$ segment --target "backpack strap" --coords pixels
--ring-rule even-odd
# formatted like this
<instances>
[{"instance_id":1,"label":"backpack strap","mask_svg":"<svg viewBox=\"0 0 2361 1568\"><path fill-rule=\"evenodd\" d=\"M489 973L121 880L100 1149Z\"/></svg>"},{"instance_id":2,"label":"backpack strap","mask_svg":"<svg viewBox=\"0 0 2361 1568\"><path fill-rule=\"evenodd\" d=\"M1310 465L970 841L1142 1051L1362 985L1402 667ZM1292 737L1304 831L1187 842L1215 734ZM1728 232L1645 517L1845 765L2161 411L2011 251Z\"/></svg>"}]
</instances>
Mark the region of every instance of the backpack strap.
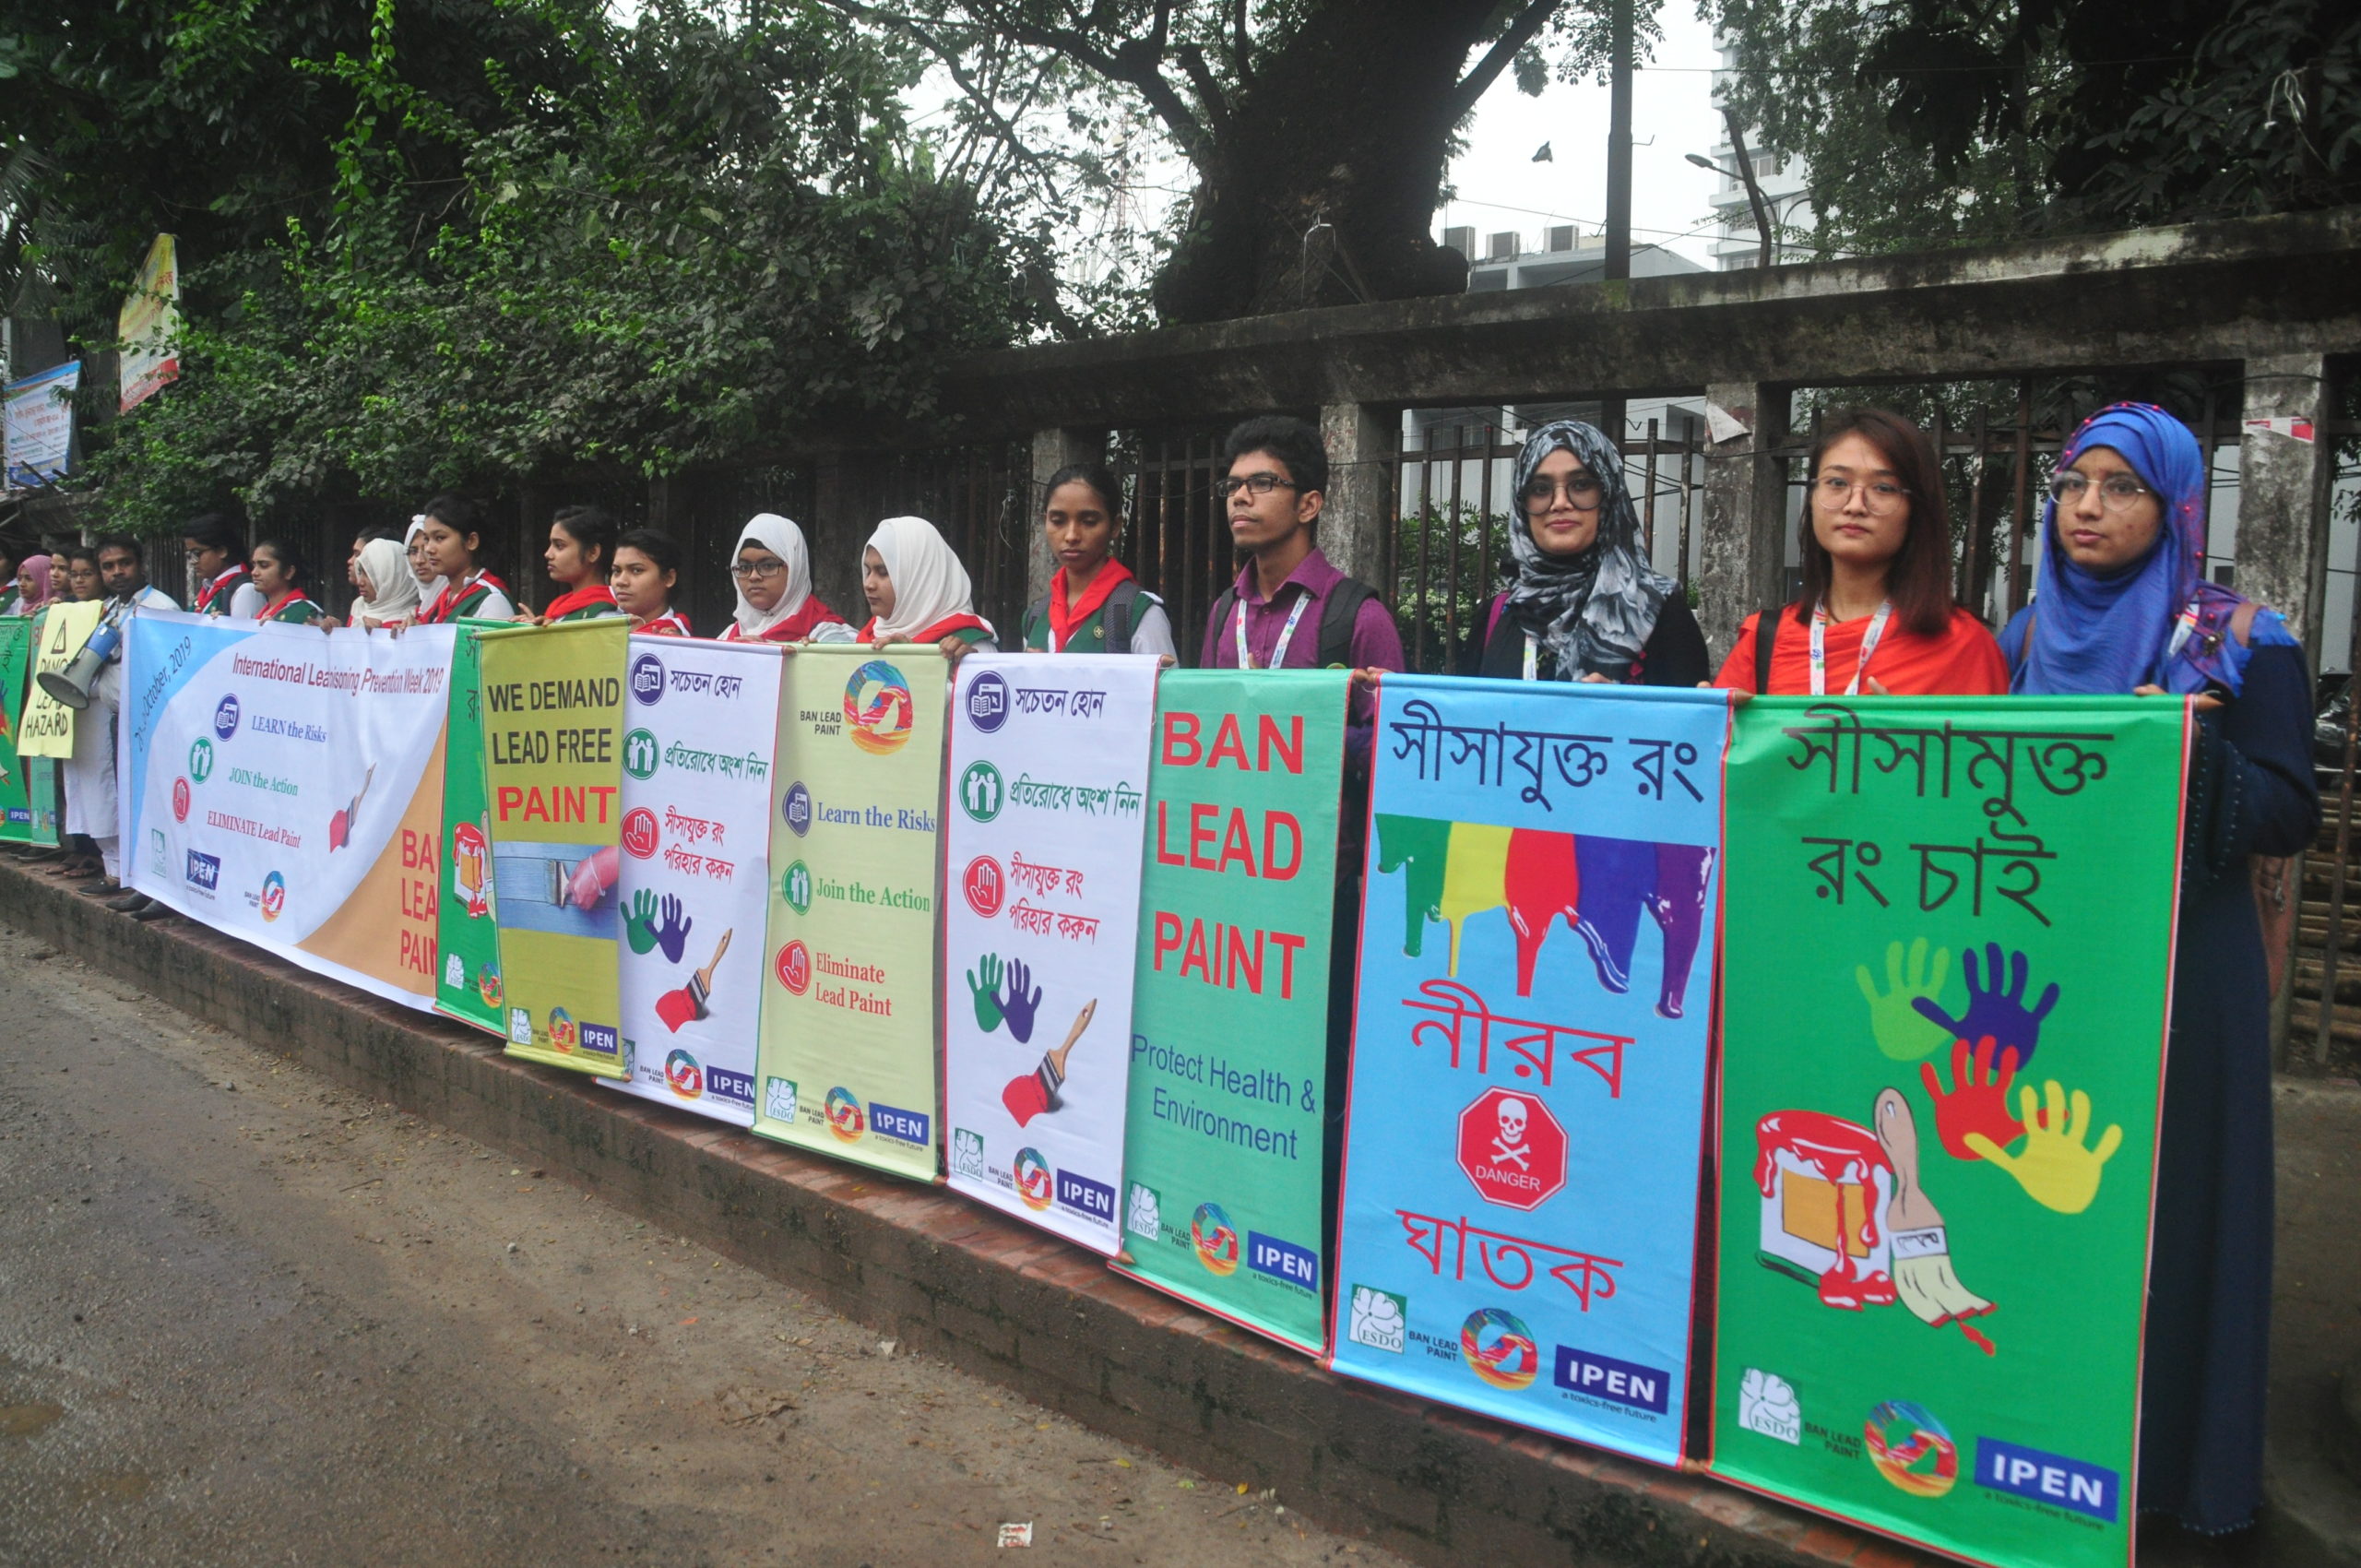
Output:
<instances>
[{"instance_id":1,"label":"backpack strap","mask_svg":"<svg viewBox=\"0 0 2361 1568\"><path fill-rule=\"evenodd\" d=\"M1758 612L1754 654L1755 695L1769 695L1770 676L1773 654L1780 624L1784 619L1784 606L1767 606Z\"/></svg>"},{"instance_id":2,"label":"backpack strap","mask_svg":"<svg viewBox=\"0 0 2361 1568\"><path fill-rule=\"evenodd\" d=\"M1347 576L1337 582L1323 600L1315 660L1318 669L1351 667L1351 641L1360 606L1378 598L1375 588Z\"/></svg>"},{"instance_id":3,"label":"backpack strap","mask_svg":"<svg viewBox=\"0 0 2361 1568\"><path fill-rule=\"evenodd\" d=\"M1210 624L1213 635L1216 641L1216 659L1220 642L1228 636L1231 616L1238 612L1238 596L1234 586L1224 590L1215 602L1210 614Z\"/></svg>"},{"instance_id":4,"label":"backpack strap","mask_svg":"<svg viewBox=\"0 0 2361 1568\"><path fill-rule=\"evenodd\" d=\"M1106 653L1130 653L1133 605L1143 592L1135 579L1127 579L1111 589L1102 610Z\"/></svg>"},{"instance_id":5,"label":"backpack strap","mask_svg":"<svg viewBox=\"0 0 2361 1568\"><path fill-rule=\"evenodd\" d=\"M2230 618L2229 628L2231 634L2242 647L2250 646L2252 628L2257 616L2262 607L2252 600L2240 604Z\"/></svg>"},{"instance_id":6,"label":"backpack strap","mask_svg":"<svg viewBox=\"0 0 2361 1568\"><path fill-rule=\"evenodd\" d=\"M1032 645L1032 637L1037 626L1042 629L1043 647L1048 647L1050 597L1046 594L1027 606L1020 625L1020 648L1029 648Z\"/></svg>"}]
</instances>

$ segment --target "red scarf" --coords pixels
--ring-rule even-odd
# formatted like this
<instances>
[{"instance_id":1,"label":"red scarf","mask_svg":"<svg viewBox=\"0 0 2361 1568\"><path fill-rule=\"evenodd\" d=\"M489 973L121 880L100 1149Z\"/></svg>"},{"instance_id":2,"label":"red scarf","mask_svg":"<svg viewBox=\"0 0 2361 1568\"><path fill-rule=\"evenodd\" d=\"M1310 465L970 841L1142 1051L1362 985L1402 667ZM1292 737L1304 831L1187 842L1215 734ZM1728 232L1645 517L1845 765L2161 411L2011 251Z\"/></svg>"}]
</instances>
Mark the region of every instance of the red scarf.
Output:
<instances>
[{"instance_id":1,"label":"red scarf","mask_svg":"<svg viewBox=\"0 0 2361 1568\"><path fill-rule=\"evenodd\" d=\"M971 628L991 633L991 629L987 622L972 614L960 613L949 616L904 639L910 644L935 643L959 631ZM875 644L877 621L873 615L860 629L857 640L865 644Z\"/></svg>"},{"instance_id":2,"label":"red scarf","mask_svg":"<svg viewBox=\"0 0 2361 1568\"><path fill-rule=\"evenodd\" d=\"M457 613L461 601L480 586L486 585L505 594L505 585L489 572L480 571L461 581L447 585L434 602L420 618L421 624L433 624L448 621Z\"/></svg>"},{"instance_id":3,"label":"red scarf","mask_svg":"<svg viewBox=\"0 0 2361 1568\"><path fill-rule=\"evenodd\" d=\"M676 612L668 610L665 613L648 620L632 628L633 635L690 637L694 635L685 620Z\"/></svg>"},{"instance_id":4,"label":"red scarf","mask_svg":"<svg viewBox=\"0 0 2361 1568\"><path fill-rule=\"evenodd\" d=\"M291 588L266 604L255 617L257 623L272 622L283 609L303 596L300 588Z\"/></svg>"},{"instance_id":5,"label":"red scarf","mask_svg":"<svg viewBox=\"0 0 2361 1568\"><path fill-rule=\"evenodd\" d=\"M231 580L245 576L246 568L242 564L235 564L229 567L198 590L196 598L196 610L201 613L209 612L212 602Z\"/></svg>"},{"instance_id":6,"label":"red scarf","mask_svg":"<svg viewBox=\"0 0 2361 1568\"><path fill-rule=\"evenodd\" d=\"M552 601L543 613L544 623L556 622L575 612L601 604L611 606L615 603L611 589L602 583L574 588Z\"/></svg>"},{"instance_id":7,"label":"red scarf","mask_svg":"<svg viewBox=\"0 0 2361 1568\"><path fill-rule=\"evenodd\" d=\"M1054 576L1050 601L1050 652L1064 651L1074 629L1098 611L1120 584L1132 580L1133 575L1119 562L1111 559L1104 560L1088 588L1084 590L1081 599L1069 609L1068 598L1069 585L1067 570L1062 567Z\"/></svg>"}]
</instances>

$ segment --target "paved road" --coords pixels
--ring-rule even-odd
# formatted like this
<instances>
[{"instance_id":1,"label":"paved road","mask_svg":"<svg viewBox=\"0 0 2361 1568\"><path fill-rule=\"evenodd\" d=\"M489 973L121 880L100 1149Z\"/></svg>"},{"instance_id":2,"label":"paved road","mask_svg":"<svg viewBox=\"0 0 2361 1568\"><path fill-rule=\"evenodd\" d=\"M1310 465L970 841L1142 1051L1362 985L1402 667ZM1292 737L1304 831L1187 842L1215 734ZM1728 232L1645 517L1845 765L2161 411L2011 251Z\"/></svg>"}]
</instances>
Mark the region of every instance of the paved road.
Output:
<instances>
[{"instance_id":1,"label":"paved road","mask_svg":"<svg viewBox=\"0 0 2361 1568\"><path fill-rule=\"evenodd\" d=\"M498 1565L804 1563L842 1567L971 1563L1393 1564L1399 1560L1307 1527L1284 1503L1174 1468L939 1363L884 1351L874 1335L792 1291L486 1149L280 1063L0 925L0 1564ZM996 1549L1000 1525L1032 1521L1037 1546L1021 1558Z\"/></svg>"}]
</instances>

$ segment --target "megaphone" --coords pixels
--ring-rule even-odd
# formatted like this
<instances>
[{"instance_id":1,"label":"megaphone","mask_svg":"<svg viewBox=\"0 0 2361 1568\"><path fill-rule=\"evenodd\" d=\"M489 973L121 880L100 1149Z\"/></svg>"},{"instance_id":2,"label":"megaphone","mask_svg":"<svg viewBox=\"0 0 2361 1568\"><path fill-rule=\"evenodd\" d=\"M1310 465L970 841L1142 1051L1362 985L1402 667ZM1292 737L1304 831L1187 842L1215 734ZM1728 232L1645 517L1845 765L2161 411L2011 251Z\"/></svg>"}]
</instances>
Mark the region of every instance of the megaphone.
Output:
<instances>
[{"instance_id":1,"label":"megaphone","mask_svg":"<svg viewBox=\"0 0 2361 1568\"><path fill-rule=\"evenodd\" d=\"M43 691L65 707L80 712L92 701L92 689L105 665L114 657L122 643L124 606L112 607L95 628L78 654L63 671L42 671L36 677Z\"/></svg>"}]
</instances>

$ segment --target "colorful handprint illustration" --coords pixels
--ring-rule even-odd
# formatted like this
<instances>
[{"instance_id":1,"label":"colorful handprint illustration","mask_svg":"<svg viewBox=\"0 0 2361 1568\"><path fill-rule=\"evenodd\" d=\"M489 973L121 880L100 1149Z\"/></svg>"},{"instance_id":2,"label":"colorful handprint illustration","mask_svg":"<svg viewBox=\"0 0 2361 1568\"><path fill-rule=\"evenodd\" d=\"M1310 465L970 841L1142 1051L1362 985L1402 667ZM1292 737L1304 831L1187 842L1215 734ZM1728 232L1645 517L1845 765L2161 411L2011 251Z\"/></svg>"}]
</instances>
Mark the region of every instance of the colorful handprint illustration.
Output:
<instances>
[{"instance_id":1,"label":"colorful handprint illustration","mask_svg":"<svg viewBox=\"0 0 2361 1568\"><path fill-rule=\"evenodd\" d=\"M1921 995L1913 1004L1918 1013L1952 1039L1975 1040L1990 1037L2003 1051L2013 1047L2019 1067L2030 1067L2043 1022L2057 1004L2060 992L2055 981L2046 987L2032 1008L2025 1006L2029 961L2023 951L2006 956L1998 943L1987 944L1981 973L1973 947L1962 956L1969 1000L1964 1015L1955 1018L1945 1013L1933 995Z\"/></svg>"},{"instance_id":2,"label":"colorful handprint illustration","mask_svg":"<svg viewBox=\"0 0 2361 1568\"><path fill-rule=\"evenodd\" d=\"M1969 1134L1980 1134L1987 1143L2004 1147L2023 1134L2023 1125L2009 1112L2008 1091L2017 1067L2017 1054L2013 1046L2001 1052L1997 1069L1993 1061L1997 1041L1986 1035L1972 1051L1965 1039L1954 1040L1951 1057L1951 1087L1946 1090L1933 1063L1921 1063L1921 1077L1936 1112L1938 1136L1945 1151L1956 1159L1972 1160L1981 1158L1968 1143Z\"/></svg>"},{"instance_id":3,"label":"colorful handprint illustration","mask_svg":"<svg viewBox=\"0 0 2361 1568\"><path fill-rule=\"evenodd\" d=\"M667 896L658 902L655 895L644 889L635 893L625 921L626 941L635 954L643 956L659 947L668 962L680 963L694 918L684 918L683 906L678 897Z\"/></svg>"},{"instance_id":4,"label":"colorful handprint illustration","mask_svg":"<svg viewBox=\"0 0 2361 1568\"><path fill-rule=\"evenodd\" d=\"M1033 983L1029 966L1017 959L1003 960L998 955L985 954L966 973L978 1025L988 1035L1005 1024L1011 1035L1021 1044L1029 1044L1043 995L1042 988ZM1045 1053L1035 1069L1010 1081L1003 1090L1003 1103L1021 1127L1036 1117L1060 1109L1071 1055L1096 1015L1096 998L1083 1005L1062 1044Z\"/></svg>"},{"instance_id":5,"label":"colorful handprint illustration","mask_svg":"<svg viewBox=\"0 0 2361 1568\"><path fill-rule=\"evenodd\" d=\"M1975 1155L2007 1171L2034 1201L2058 1213L2071 1215L2085 1211L2096 1196L2104 1167L2123 1142L2120 1124L2109 1124L2094 1147L2087 1145L2094 1116L2089 1094L2078 1089L2069 1098L2058 1080L2046 1080L2037 1106L2035 1092L2029 1085L2019 1089L2019 1116L2024 1131L2024 1148L2012 1155L1981 1133L1967 1133L1963 1139Z\"/></svg>"},{"instance_id":6,"label":"colorful handprint illustration","mask_svg":"<svg viewBox=\"0 0 2361 1568\"><path fill-rule=\"evenodd\" d=\"M1934 950L1930 962L1928 939L1920 936L1906 948L1899 939L1889 944L1885 955L1886 987L1881 993L1868 966L1856 966L1856 981L1869 1009L1872 1036L1880 1052L1890 1059L1902 1062L1919 1061L1939 1050L1948 1036L1924 1011L1922 1004L1939 999L1949 979L1951 953L1947 947Z\"/></svg>"}]
</instances>

